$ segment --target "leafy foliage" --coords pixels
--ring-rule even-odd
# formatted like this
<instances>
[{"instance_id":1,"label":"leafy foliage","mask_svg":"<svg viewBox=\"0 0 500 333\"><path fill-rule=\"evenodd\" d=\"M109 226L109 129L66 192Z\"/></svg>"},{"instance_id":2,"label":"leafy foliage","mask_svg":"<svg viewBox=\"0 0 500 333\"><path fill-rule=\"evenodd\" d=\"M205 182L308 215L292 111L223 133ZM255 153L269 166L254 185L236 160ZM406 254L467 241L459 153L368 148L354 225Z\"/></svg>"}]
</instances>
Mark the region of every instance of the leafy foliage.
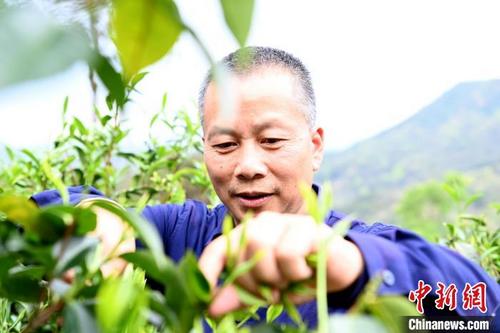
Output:
<instances>
[{"instance_id":1,"label":"leafy foliage","mask_svg":"<svg viewBox=\"0 0 500 333\"><path fill-rule=\"evenodd\" d=\"M188 252L177 265L164 255L161 241L151 225L132 212L128 212L106 199L95 199L88 208L59 205L39 209L26 199L9 195L0 196L0 209L2 216L0 223L0 298L0 312L6 315L0 322L10 332L187 332L203 330L201 321L213 295L208 283L199 269L194 255ZM97 225L93 207L101 207L117 215L134 229L136 235L148 247L132 253L125 253L120 257L131 263L120 276L103 277L99 268L114 256L103 258L99 243L91 234ZM241 289L243 299L251 307L228 315L218 321L210 321L215 332L259 332L265 329L275 332L308 332L294 304L289 301L285 292L280 302L269 308L267 317L269 325L252 328L242 326L248 319L253 318L258 307L265 305L269 300L256 298ZM394 305L402 309L401 314L412 314L399 305L407 300L403 298L392 298L386 301L376 296L377 286L372 283L348 316L336 317L320 316L325 331L333 325L353 325L358 316L375 313L381 318L391 318ZM256 258L227 269L228 282L249 270L260 259ZM276 326L271 323L284 309L299 326ZM312 196L308 194L314 209L323 212L329 200L321 200L319 205ZM373 317L365 317L364 322L365 327L380 326ZM326 294L326 285L320 282L323 278L318 277L318 294ZM145 277L155 281L155 288L145 284ZM345 232L345 223L340 223L337 228L340 233ZM290 292L296 293L301 289L299 285L290 287ZM321 249L316 262L318 273L321 259ZM265 286L261 286L263 296L270 293ZM245 237L241 236L241 243L245 247Z\"/></svg>"},{"instance_id":2,"label":"leafy foliage","mask_svg":"<svg viewBox=\"0 0 500 333\"><path fill-rule=\"evenodd\" d=\"M195 122L185 113L179 113L169 118L163 110L154 117L151 123L151 130L159 128L166 133L171 133L172 139L165 145L152 137L147 147L143 150L133 152L122 150L121 146L129 131L120 119L119 114L111 111L102 114L95 108L96 121L91 127L85 126L79 118L65 119L62 132L58 137L50 151L41 153L24 149L19 152L7 148L9 163L0 167L0 191L28 195L56 186L54 179L60 178L65 185L82 184L96 186L108 196L125 205L134 205L143 198L141 202L145 203L183 202L188 188L189 195L210 202L215 202L215 195L211 187L209 179L200 159L201 139L199 132L199 124ZM58 177L50 177L53 172ZM177 135L182 131L183 136Z\"/></svg>"},{"instance_id":3,"label":"leafy foliage","mask_svg":"<svg viewBox=\"0 0 500 333\"><path fill-rule=\"evenodd\" d=\"M471 180L459 173L449 173L443 182L431 181L411 188L406 192L399 206L398 212L404 226L422 234L431 240L436 241L458 251L463 255L476 262L498 281L500 281L500 229L498 229L500 212L496 203L489 203L492 210L496 210L496 214L485 211L480 214L470 212L471 206L481 198L481 194L473 193L470 189Z\"/></svg>"}]
</instances>

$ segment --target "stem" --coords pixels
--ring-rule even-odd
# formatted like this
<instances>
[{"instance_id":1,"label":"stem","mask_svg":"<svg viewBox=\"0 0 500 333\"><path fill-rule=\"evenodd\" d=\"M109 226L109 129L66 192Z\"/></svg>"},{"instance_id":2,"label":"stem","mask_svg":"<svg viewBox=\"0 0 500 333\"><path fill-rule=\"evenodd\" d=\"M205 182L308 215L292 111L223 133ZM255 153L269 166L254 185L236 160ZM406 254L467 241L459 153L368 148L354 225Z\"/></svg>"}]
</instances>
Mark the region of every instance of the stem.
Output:
<instances>
[{"instance_id":1,"label":"stem","mask_svg":"<svg viewBox=\"0 0 500 333\"><path fill-rule=\"evenodd\" d=\"M327 272L326 268L327 264L327 238L321 241L318 253L317 254L316 291L317 303L318 325L318 333L328 333L328 315L327 292Z\"/></svg>"},{"instance_id":2,"label":"stem","mask_svg":"<svg viewBox=\"0 0 500 333\"><path fill-rule=\"evenodd\" d=\"M61 311L61 310L64 306L64 302L62 300L57 303L52 305L37 313L37 315L29 322L27 327L21 332L25 333L29 333L34 331L39 327L45 324L50 318L54 313Z\"/></svg>"},{"instance_id":3,"label":"stem","mask_svg":"<svg viewBox=\"0 0 500 333\"><path fill-rule=\"evenodd\" d=\"M196 43L200 48L206 59L209 63L211 68L212 67L213 67L215 63L213 59L208 50L195 32L189 27L185 25L184 24L184 29L192 36Z\"/></svg>"},{"instance_id":4,"label":"stem","mask_svg":"<svg viewBox=\"0 0 500 333\"><path fill-rule=\"evenodd\" d=\"M94 7L94 0L86 0L86 8L88 12L89 16L90 34L93 46L97 53L99 53L99 39L98 32L96 27L97 21L93 7ZM89 64L89 80L92 92L92 100L94 106L97 102L97 84L95 78L95 72ZM93 111L92 115L94 124L98 121L95 113Z\"/></svg>"}]
</instances>

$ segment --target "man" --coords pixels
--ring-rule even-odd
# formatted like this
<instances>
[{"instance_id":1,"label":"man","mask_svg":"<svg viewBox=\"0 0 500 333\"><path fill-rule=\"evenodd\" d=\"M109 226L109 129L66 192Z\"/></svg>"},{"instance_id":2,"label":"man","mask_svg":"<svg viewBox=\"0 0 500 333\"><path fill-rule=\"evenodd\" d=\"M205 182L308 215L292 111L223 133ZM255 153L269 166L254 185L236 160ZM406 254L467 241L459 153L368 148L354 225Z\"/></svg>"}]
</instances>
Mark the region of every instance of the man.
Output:
<instances>
[{"instance_id":1,"label":"man","mask_svg":"<svg viewBox=\"0 0 500 333\"><path fill-rule=\"evenodd\" d=\"M220 88L210 74L201 90L199 102L204 135L204 159L212 182L222 204L210 210L200 202L188 200L184 205L160 205L147 207L143 213L144 217L154 224L163 238L166 254L178 261L189 248L200 256L200 266L210 283L215 286L226 260L226 240L221 235L223 217L229 212L237 225L249 210L256 216L246 225L247 245L240 260L250 259L258 250L265 254L250 272L238 279L237 283L252 293L259 294L258 285L265 284L271 286L273 297L277 299L290 283L311 278L314 274L305 257L316 251L321 240L330 235L332 225L342 218L341 214L331 210L323 226L318 226L307 215L299 188L301 182L320 190L312 184L314 172L319 169L323 154L323 129L315 126L315 100L309 73L300 61L287 53L276 49L256 47L229 55L221 61L230 74L225 85ZM345 238L336 237L328 244L327 273L328 298L330 311L344 311L350 307L370 278L381 272L383 279L379 293L405 295L418 288L419 279L436 289L438 282L448 285L455 284L461 290L466 283L473 285L483 281L487 286L487 314L494 314L498 309L500 292L497 284L477 266L449 249L428 243L416 235L396 227L379 224L368 226L356 220ZM218 316L243 306L233 286L218 291L209 311L211 315ZM300 306L299 310L310 327L316 325L316 303L310 300ZM45 192L32 197L40 205L54 202L54 192ZM228 237L237 248L242 226L238 225ZM83 188L71 188L72 203L81 200ZM457 307L456 312L461 315L482 315L477 308L467 310ZM116 233L119 224L111 227L114 231L104 229L99 232L104 236ZM426 313L437 312L431 300L425 307ZM291 295L292 299L299 303L306 301L297 295ZM289 321L284 313L277 321ZM434 291L428 297L435 300L436 295Z\"/></svg>"}]
</instances>

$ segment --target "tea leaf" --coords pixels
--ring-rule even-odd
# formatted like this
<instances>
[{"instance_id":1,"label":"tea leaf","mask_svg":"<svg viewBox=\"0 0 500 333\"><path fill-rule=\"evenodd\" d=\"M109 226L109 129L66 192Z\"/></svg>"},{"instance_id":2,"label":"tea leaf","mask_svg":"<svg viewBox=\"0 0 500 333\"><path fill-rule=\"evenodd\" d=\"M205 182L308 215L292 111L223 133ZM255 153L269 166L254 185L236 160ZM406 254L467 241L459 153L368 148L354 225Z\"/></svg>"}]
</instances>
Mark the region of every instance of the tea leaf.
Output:
<instances>
[{"instance_id":1,"label":"tea leaf","mask_svg":"<svg viewBox=\"0 0 500 333\"><path fill-rule=\"evenodd\" d=\"M122 108L126 102L125 97L125 85L120 74L116 71L107 58L103 56L99 56L95 61L93 67L99 77L108 90L110 100L116 102L118 107Z\"/></svg>"},{"instance_id":2,"label":"tea leaf","mask_svg":"<svg viewBox=\"0 0 500 333\"><path fill-rule=\"evenodd\" d=\"M183 29L183 24L180 18L176 4L170 0L145 0L141 1L131 0L114 0L111 22L112 33L111 34L118 51L126 80L129 80L144 67L151 64L160 59L169 51L176 41Z\"/></svg>"},{"instance_id":3,"label":"tea leaf","mask_svg":"<svg viewBox=\"0 0 500 333\"><path fill-rule=\"evenodd\" d=\"M254 268L257 263L257 262L261 260L265 254L262 250L261 251L257 251L250 259L239 264L231 271L230 271L229 275L224 282L224 285L228 285L233 283L237 278L247 273L252 269Z\"/></svg>"},{"instance_id":4,"label":"tea leaf","mask_svg":"<svg viewBox=\"0 0 500 333\"><path fill-rule=\"evenodd\" d=\"M241 47L245 45L250 29L253 14L254 4L254 0L220 0L221 5L224 13L225 20L233 35L236 39Z\"/></svg>"},{"instance_id":5,"label":"tea leaf","mask_svg":"<svg viewBox=\"0 0 500 333\"><path fill-rule=\"evenodd\" d=\"M183 258L179 265L180 272L187 285L188 289L195 297L197 302L204 304L206 304L210 301L211 297L210 286L208 282L198 266L196 258L192 252L188 252Z\"/></svg>"},{"instance_id":6,"label":"tea leaf","mask_svg":"<svg viewBox=\"0 0 500 333\"><path fill-rule=\"evenodd\" d=\"M85 238L78 237L74 237L69 240L70 241L62 240L56 243L54 247L53 252L54 257L59 258L54 269L54 274L59 275L65 271L73 266L77 265L82 262L86 253L96 247L98 243L98 238L83 237Z\"/></svg>"},{"instance_id":7,"label":"tea leaf","mask_svg":"<svg viewBox=\"0 0 500 333\"><path fill-rule=\"evenodd\" d=\"M266 322L268 323L272 323L276 318L280 316L283 311L284 307L282 304L273 304L269 306L266 312Z\"/></svg>"}]
</instances>

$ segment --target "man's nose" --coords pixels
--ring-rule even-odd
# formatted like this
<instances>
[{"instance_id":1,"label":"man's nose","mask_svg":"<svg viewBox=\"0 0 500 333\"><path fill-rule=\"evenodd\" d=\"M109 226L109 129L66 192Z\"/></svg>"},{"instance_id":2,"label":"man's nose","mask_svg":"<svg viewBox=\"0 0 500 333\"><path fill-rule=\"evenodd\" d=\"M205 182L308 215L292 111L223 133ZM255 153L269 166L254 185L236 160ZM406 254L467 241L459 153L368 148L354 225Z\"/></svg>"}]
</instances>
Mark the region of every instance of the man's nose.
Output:
<instances>
[{"instance_id":1,"label":"man's nose","mask_svg":"<svg viewBox=\"0 0 500 333\"><path fill-rule=\"evenodd\" d=\"M236 177L242 180L249 180L266 177L268 170L264 158L263 153L256 144L248 143L243 145L241 150L238 163L235 169L235 173Z\"/></svg>"}]
</instances>

